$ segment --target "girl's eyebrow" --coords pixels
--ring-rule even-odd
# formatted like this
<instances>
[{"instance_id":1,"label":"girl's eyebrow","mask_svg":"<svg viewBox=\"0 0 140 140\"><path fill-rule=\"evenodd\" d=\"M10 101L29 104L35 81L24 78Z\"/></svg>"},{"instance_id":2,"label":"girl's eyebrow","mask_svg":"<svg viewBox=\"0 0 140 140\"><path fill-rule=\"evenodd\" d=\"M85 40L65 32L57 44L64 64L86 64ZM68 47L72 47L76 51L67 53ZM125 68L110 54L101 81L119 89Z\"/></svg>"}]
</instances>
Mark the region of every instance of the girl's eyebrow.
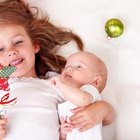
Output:
<instances>
[{"instance_id":1,"label":"girl's eyebrow","mask_svg":"<svg viewBox=\"0 0 140 140\"><path fill-rule=\"evenodd\" d=\"M13 36L15 37L22 37L23 35L18 33Z\"/></svg>"}]
</instances>

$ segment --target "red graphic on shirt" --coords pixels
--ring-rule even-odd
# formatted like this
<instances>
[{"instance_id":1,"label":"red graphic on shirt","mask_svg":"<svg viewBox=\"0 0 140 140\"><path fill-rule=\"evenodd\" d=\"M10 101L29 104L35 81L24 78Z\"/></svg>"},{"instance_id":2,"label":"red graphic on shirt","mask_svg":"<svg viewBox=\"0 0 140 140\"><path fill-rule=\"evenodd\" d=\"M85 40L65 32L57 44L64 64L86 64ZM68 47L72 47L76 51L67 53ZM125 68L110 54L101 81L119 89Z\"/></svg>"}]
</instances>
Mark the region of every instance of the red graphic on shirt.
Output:
<instances>
[{"instance_id":1,"label":"red graphic on shirt","mask_svg":"<svg viewBox=\"0 0 140 140\"><path fill-rule=\"evenodd\" d=\"M2 98L1 97L0 104L5 105L10 103L15 104L16 102L17 97L14 98L10 100L8 100L10 96L10 93L5 94Z\"/></svg>"},{"instance_id":2,"label":"red graphic on shirt","mask_svg":"<svg viewBox=\"0 0 140 140\"><path fill-rule=\"evenodd\" d=\"M9 91L9 87L8 80L7 78L0 78L0 90Z\"/></svg>"},{"instance_id":3,"label":"red graphic on shirt","mask_svg":"<svg viewBox=\"0 0 140 140\"><path fill-rule=\"evenodd\" d=\"M12 99L10 99L10 93L7 91L10 91L10 88L8 82L9 77L16 69L16 67L12 66L4 66L0 64L0 90L6 91L9 93L7 93L1 97L0 102L1 105L14 104L16 103L17 97L16 97Z\"/></svg>"}]
</instances>

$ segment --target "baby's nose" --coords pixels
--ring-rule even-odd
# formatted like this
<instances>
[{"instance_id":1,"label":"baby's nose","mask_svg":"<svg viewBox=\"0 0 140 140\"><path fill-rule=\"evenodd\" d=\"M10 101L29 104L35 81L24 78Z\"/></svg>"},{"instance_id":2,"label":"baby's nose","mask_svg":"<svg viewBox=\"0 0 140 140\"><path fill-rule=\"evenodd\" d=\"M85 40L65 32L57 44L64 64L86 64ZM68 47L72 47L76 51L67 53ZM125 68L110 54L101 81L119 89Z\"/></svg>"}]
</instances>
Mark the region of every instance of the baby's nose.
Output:
<instances>
[{"instance_id":1,"label":"baby's nose","mask_svg":"<svg viewBox=\"0 0 140 140\"><path fill-rule=\"evenodd\" d=\"M72 72L73 70L73 68L72 67L68 67L67 70L68 72Z\"/></svg>"}]
</instances>

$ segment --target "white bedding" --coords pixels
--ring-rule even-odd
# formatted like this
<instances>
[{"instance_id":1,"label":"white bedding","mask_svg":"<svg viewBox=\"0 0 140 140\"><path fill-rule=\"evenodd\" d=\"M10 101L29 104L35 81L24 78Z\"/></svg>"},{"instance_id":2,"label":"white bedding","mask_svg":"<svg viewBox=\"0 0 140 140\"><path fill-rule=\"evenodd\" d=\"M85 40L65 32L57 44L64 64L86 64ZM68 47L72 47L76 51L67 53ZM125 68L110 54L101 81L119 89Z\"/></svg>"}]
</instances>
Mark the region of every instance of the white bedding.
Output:
<instances>
[{"instance_id":1,"label":"white bedding","mask_svg":"<svg viewBox=\"0 0 140 140\"><path fill-rule=\"evenodd\" d=\"M57 25L68 27L81 36L84 42L86 49L94 53L100 57L104 60L108 67L109 73L108 83L105 90L102 94L103 98L112 104L116 111L117 116L115 122L109 126L103 128L104 140L140 140L140 102L140 13L140 0L29 0L32 4L37 5L45 11L46 9L51 21ZM111 18L118 18L123 22L124 26L124 33L120 37L108 40L104 28L105 22ZM69 50L64 48L61 52L65 53L65 57L69 55ZM76 51L73 47L70 52Z\"/></svg>"}]
</instances>

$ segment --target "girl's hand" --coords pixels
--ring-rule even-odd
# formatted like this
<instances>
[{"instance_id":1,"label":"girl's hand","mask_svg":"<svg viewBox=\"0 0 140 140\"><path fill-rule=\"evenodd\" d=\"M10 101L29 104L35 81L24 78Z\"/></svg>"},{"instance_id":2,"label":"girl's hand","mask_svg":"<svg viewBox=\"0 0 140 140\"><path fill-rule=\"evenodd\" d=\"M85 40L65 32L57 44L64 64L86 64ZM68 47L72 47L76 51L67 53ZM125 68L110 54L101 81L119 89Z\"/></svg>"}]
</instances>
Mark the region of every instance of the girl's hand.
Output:
<instances>
[{"instance_id":1,"label":"girl's hand","mask_svg":"<svg viewBox=\"0 0 140 140\"><path fill-rule=\"evenodd\" d=\"M71 124L69 123L68 122L68 117L65 118L65 120L62 116L60 119L61 124L60 131L60 135L61 139L66 139L67 133L71 132L72 130L73 129Z\"/></svg>"},{"instance_id":2,"label":"girl's hand","mask_svg":"<svg viewBox=\"0 0 140 140\"><path fill-rule=\"evenodd\" d=\"M1 117L0 120L0 140L4 140L3 139L6 135L6 129L7 119L3 117Z\"/></svg>"},{"instance_id":3,"label":"girl's hand","mask_svg":"<svg viewBox=\"0 0 140 140\"><path fill-rule=\"evenodd\" d=\"M103 122L103 126L104 125L110 124L113 121L114 115L115 114L113 109L111 105L104 101L100 101L93 103L83 108L77 108L72 110L72 112L75 114L70 117L71 124L72 124L74 128L78 128L81 132L91 128L92 127L102 122Z\"/></svg>"}]
</instances>

